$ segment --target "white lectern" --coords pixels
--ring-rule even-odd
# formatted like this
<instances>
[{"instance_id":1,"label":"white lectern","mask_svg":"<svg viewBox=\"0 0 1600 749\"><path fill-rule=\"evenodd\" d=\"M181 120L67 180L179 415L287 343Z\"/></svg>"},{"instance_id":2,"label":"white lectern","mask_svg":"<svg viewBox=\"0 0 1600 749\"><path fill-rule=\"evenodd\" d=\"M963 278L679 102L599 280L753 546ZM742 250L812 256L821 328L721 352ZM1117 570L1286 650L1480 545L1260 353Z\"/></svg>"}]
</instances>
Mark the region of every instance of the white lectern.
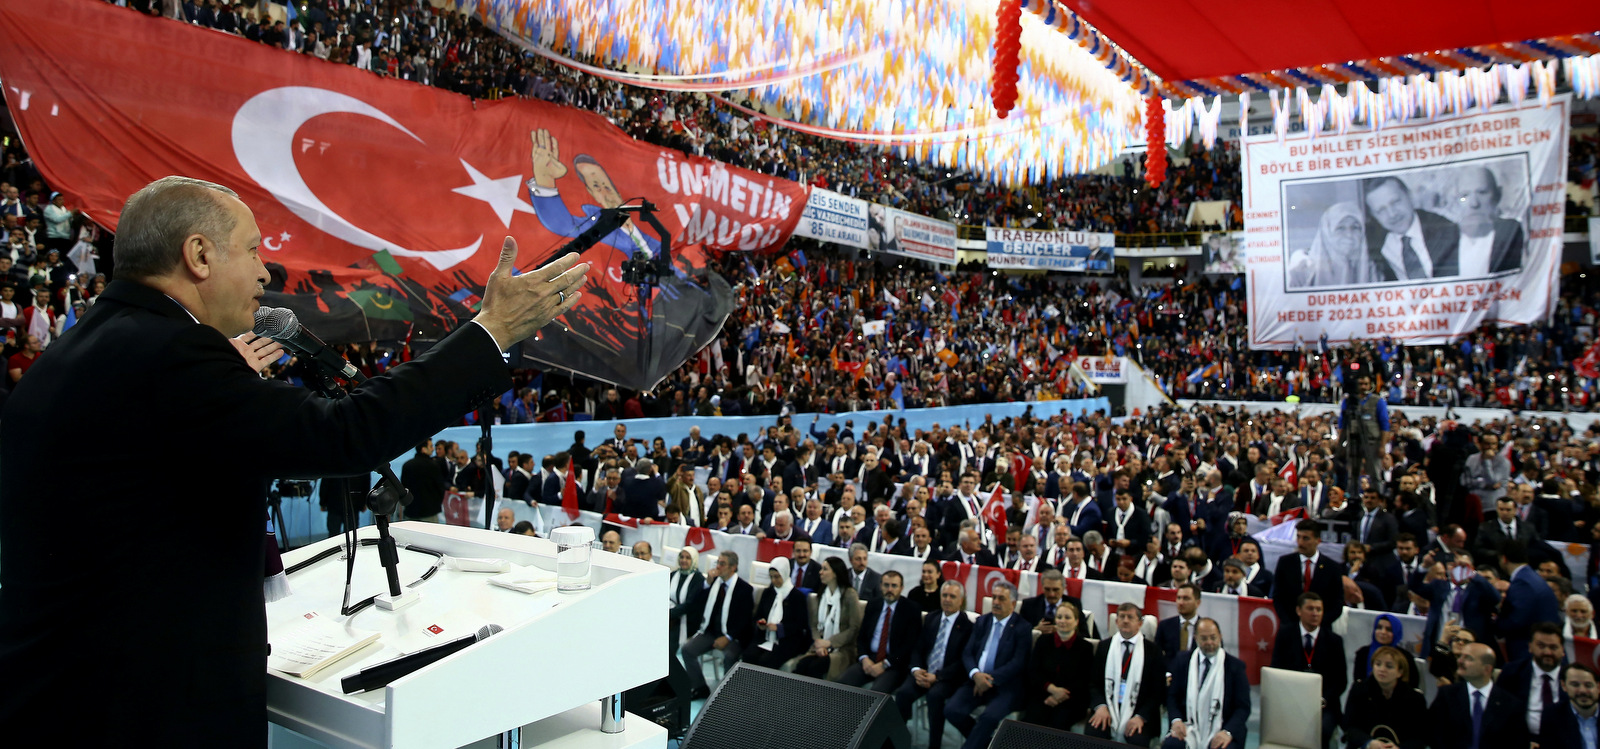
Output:
<instances>
[{"instance_id":1,"label":"white lectern","mask_svg":"<svg viewBox=\"0 0 1600 749\"><path fill-rule=\"evenodd\" d=\"M454 571L441 565L423 581L417 582L439 559L407 547L426 548L452 557L505 559L515 564L555 571L555 544L543 539L492 531L405 521L391 526L400 549L400 582L421 594L418 603L390 612L371 605L345 622L352 629L381 632L378 641L305 680L268 669L268 719L300 736L273 731L273 745L307 745L303 737L327 746L372 749L435 749L466 746L521 729L524 738L571 747L666 747L666 730L635 716L626 717L623 733L601 733L599 701L667 675L667 646L666 567L596 550L592 557L592 589L577 593L544 592L527 594L488 584L491 574ZM347 564L340 553L290 575L291 596L267 605L269 640L301 622L308 611L339 620ZM372 692L345 695L340 680L375 663L471 634L488 622L504 630ZM376 546L363 546L358 550L351 602L387 591ZM342 542L334 537L284 555L285 566L292 566ZM360 528L362 538L376 538L376 528Z\"/></svg>"}]
</instances>

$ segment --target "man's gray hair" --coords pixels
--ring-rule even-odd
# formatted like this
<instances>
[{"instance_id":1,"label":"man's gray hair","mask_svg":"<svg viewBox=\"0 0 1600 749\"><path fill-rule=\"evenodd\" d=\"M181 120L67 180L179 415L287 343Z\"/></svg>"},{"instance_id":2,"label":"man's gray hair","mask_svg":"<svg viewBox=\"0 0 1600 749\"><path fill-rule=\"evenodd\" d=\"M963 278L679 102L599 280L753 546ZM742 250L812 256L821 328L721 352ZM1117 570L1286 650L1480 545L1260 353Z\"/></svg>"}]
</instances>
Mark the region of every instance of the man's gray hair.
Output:
<instances>
[{"instance_id":1,"label":"man's gray hair","mask_svg":"<svg viewBox=\"0 0 1600 749\"><path fill-rule=\"evenodd\" d=\"M1057 581L1064 581L1065 578L1063 573L1059 570L1055 569L1049 569L1040 575L1041 581L1048 581L1052 582Z\"/></svg>"},{"instance_id":2,"label":"man's gray hair","mask_svg":"<svg viewBox=\"0 0 1600 749\"><path fill-rule=\"evenodd\" d=\"M991 593L991 598L993 593L1002 590L1008 591L1014 603L1017 599L1017 587L1008 581L1002 581L994 584Z\"/></svg>"},{"instance_id":3,"label":"man's gray hair","mask_svg":"<svg viewBox=\"0 0 1600 749\"><path fill-rule=\"evenodd\" d=\"M940 587L941 592L944 588L951 587L955 589L962 599L963 603L965 599L964 587L960 582L953 580L946 580Z\"/></svg>"},{"instance_id":4,"label":"man's gray hair","mask_svg":"<svg viewBox=\"0 0 1600 749\"><path fill-rule=\"evenodd\" d=\"M186 237L195 234L204 235L219 246L225 246L237 223L224 207L219 195L238 196L233 190L217 184L187 177L169 176L154 181L130 196L121 212L113 245L114 271L118 277L135 280L161 277L176 270L182 264L182 245Z\"/></svg>"},{"instance_id":5,"label":"man's gray hair","mask_svg":"<svg viewBox=\"0 0 1600 749\"><path fill-rule=\"evenodd\" d=\"M781 519L786 520L792 523L794 518L792 512L787 509L773 512L773 521L775 524L777 520Z\"/></svg>"},{"instance_id":6,"label":"man's gray hair","mask_svg":"<svg viewBox=\"0 0 1600 749\"><path fill-rule=\"evenodd\" d=\"M1097 545L1103 543L1103 537L1100 532L1091 530L1085 533L1082 540L1085 545Z\"/></svg>"},{"instance_id":7,"label":"man's gray hair","mask_svg":"<svg viewBox=\"0 0 1600 749\"><path fill-rule=\"evenodd\" d=\"M858 550L862 552L869 552L868 548L865 544L859 543L852 543L848 550L852 557Z\"/></svg>"},{"instance_id":8,"label":"man's gray hair","mask_svg":"<svg viewBox=\"0 0 1600 749\"><path fill-rule=\"evenodd\" d=\"M648 458L640 458L634 465L634 469L636 473L648 473L654 466L653 462Z\"/></svg>"}]
</instances>

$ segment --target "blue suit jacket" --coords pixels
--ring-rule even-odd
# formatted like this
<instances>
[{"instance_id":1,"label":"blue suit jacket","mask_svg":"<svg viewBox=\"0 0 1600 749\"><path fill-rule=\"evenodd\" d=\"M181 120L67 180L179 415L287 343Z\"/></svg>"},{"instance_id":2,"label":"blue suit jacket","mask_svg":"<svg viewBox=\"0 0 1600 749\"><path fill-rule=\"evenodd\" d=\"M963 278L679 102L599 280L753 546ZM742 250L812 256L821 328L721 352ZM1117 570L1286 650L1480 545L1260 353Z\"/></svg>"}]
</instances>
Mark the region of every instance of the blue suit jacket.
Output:
<instances>
[{"instance_id":1,"label":"blue suit jacket","mask_svg":"<svg viewBox=\"0 0 1600 749\"><path fill-rule=\"evenodd\" d=\"M1023 687L1022 677L1032 645L1031 630L1019 612L1013 611L1012 616L1008 618L1001 633L991 674L994 678L996 689L1019 689ZM970 674L980 666L991 629L996 625L993 613L983 615L976 623L964 649L962 659L966 673Z\"/></svg>"},{"instance_id":2,"label":"blue suit jacket","mask_svg":"<svg viewBox=\"0 0 1600 749\"><path fill-rule=\"evenodd\" d=\"M1181 617L1175 615L1159 621L1155 635L1155 641L1162 654L1164 666L1169 673L1173 674L1175 679L1178 671L1186 669L1189 650L1179 650L1180 639L1179 624ZM1195 645L1191 640L1189 644L1191 649Z\"/></svg>"},{"instance_id":3,"label":"blue suit jacket","mask_svg":"<svg viewBox=\"0 0 1600 749\"><path fill-rule=\"evenodd\" d=\"M1090 530L1100 530L1103 523L1103 518L1098 504L1090 497L1086 497L1084 501L1084 508L1078 518L1079 522L1070 526L1073 536L1080 539ZM1070 521L1074 508L1068 503L1061 508L1065 511L1057 514ZM1045 547L1041 546L1041 553Z\"/></svg>"},{"instance_id":4,"label":"blue suit jacket","mask_svg":"<svg viewBox=\"0 0 1600 749\"><path fill-rule=\"evenodd\" d=\"M1487 579L1474 574L1467 582L1462 603L1462 623L1481 642L1489 640L1491 633L1491 617L1500 603L1500 594ZM1449 582L1436 580L1428 584L1425 590L1430 599L1430 608L1423 635L1423 643L1434 643L1438 641L1440 629L1444 624L1444 614L1447 609L1452 586Z\"/></svg>"},{"instance_id":5,"label":"blue suit jacket","mask_svg":"<svg viewBox=\"0 0 1600 749\"><path fill-rule=\"evenodd\" d=\"M1561 622L1560 607L1548 585L1530 566L1523 565L1512 577L1496 622L1496 633L1506 640L1507 661L1515 661L1527 657L1532 625L1541 622Z\"/></svg>"},{"instance_id":6,"label":"blue suit jacket","mask_svg":"<svg viewBox=\"0 0 1600 749\"><path fill-rule=\"evenodd\" d=\"M1241 659L1228 653L1223 666L1223 720L1221 728L1228 731L1233 737L1233 746L1244 747L1247 736L1247 722L1251 713L1250 689L1245 665ZM1174 663L1178 666L1172 670L1172 681L1167 690L1167 705L1169 720L1182 719L1189 723L1191 718L1187 713L1187 682L1189 675L1189 657L1193 651L1186 651Z\"/></svg>"},{"instance_id":7,"label":"blue suit jacket","mask_svg":"<svg viewBox=\"0 0 1600 749\"><path fill-rule=\"evenodd\" d=\"M556 505L562 505L563 480L553 472L544 479L539 500L542 504Z\"/></svg>"}]
</instances>

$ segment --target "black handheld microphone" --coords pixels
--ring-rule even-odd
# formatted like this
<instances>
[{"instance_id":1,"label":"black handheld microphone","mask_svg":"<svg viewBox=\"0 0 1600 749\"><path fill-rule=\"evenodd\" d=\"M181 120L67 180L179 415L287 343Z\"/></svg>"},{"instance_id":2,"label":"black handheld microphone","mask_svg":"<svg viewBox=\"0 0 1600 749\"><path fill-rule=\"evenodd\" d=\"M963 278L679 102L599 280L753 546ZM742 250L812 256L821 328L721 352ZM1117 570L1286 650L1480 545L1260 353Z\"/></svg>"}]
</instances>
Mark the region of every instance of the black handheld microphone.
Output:
<instances>
[{"instance_id":1,"label":"black handheld microphone","mask_svg":"<svg viewBox=\"0 0 1600 749\"><path fill-rule=\"evenodd\" d=\"M501 625L489 624L480 628L475 635L461 638L408 655L403 656L368 667L353 675L345 677L341 682L342 689L347 694L367 691L385 686L391 682L455 653L502 630Z\"/></svg>"},{"instance_id":2,"label":"black handheld microphone","mask_svg":"<svg viewBox=\"0 0 1600 749\"><path fill-rule=\"evenodd\" d=\"M256 311L253 331L258 335L278 342L304 358L310 359L341 377L358 382L364 381L366 377L356 368L301 325L293 311L285 308L274 308L262 306Z\"/></svg>"}]
</instances>

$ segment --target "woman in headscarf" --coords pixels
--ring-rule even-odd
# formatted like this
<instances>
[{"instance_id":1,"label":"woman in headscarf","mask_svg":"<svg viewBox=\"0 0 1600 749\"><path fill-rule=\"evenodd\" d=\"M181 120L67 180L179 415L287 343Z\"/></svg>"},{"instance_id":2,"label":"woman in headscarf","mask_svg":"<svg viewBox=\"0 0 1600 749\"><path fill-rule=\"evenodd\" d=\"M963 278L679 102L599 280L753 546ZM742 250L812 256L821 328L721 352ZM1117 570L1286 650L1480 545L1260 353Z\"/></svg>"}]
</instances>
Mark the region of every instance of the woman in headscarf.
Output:
<instances>
[{"instance_id":1,"label":"woman in headscarf","mask_svg":"<svg viewBox=\"0 0 1600 749\"><path fill-rule=\"evenodd\" d=\"M1370 644L1359 649L1354 655L1354 677L1360 679L1372 675L1372 661L1379 649L1383 647L1392 647L1403 651L1402 641L1404 636L1402 622L1396 616L1389 614L1380 614L1375 620ZM1408 688L1418 688L1420 684L1418 669L1409 667L1405 672L1404 680Z\"/></svg>"},{"instance_id":2,"label":"woman in headscarf","mask_svg":"<svg viewBox=\"0 0 1600 749\"><path fill-rule=\"evenodd\" d=\"M1035 641L1029 661L1024 721L1065 731L1087 716L1092 689L1095 659L1094 647L1078 634L1082 615L1077 605L1070 601L1064 601L1055 609L1055 633L1038 637Z\"/></svg>"},{"instance_id":3,"label":"woman in headscarf","mask_svg":"<svg viewBox=\"0 0 1600 749\"><path fill-rule=\"evenodd\" d=\"M822 584L815 617L811 624L813 642L807 653L794 667L794 673L816 678L837 679L856 659L855 643L863 614L856 592L852 588L851 577L844 561L838 557L828 557L820 568L819 574Z\"/></svg>"},{"instance_id":4,"label":"woman in headscarf","mask_svg":"<svg viewBox=\"0 0 1600 749\"><path fill-rule=\"evenodd\" d=\"M1339 202L1327 208L1320 219L1318 232L1309 250L1294 250L1290 255L1288 264L1287 289L1296 289L1358 285L1380 281L1381 277L1370 259L1366 245L1364 217L1360 208L1354 202Z\"/></svg>"},{"instance_id":5,"label":"woman in headscarf","mask_svg":"<svg viewBox=\"0 0 1600 749\"><path fill-rule=\"evenodd\" d=\"M677 558L678 567L669 577L670 626L669 651L674 653L689 637L689 633L698 630L701 607L694 605L706 586L703 574L697 569L695 553L688 547L679 550Z\"/></svg>"},{"instance_id":6,"label":"woman in headscarf","mask_svg":"<svg viewBox=\"0 0 1600 749\"><path fill-rule=\"evenodd\" d=\"M1421 749L1428 745L1430 731L1427 722L1428 706L1422 692L1407 683L1408 677L1416 670L1410 655L1394 646L1374 647L1371 675L1360 679L1353 685L1346 701L1344 732L1347 749L1367 749L1375 744L1379 746L1387 745L1400 749Z\"/></svg>"},{"instance_id":7,"label":"woman in headscarf","mask_svg":"<svg viewBox=\"0 0 1600 749\"><path fill-rule=\"evenodd\" d=\"M745 644L742 659L754 665L777 669L792 658L805 652L810 640L807 605L804 596L795 585L790 574L790 559L778 556L769 562L770 586L764 591L756 606L756 622L751 641Z\"/></svg>"},{"instance_id":8,"label":"woman in headscarf","mask_svg":"<svg viewBox=\"0 0 1600 749\"><path fill-rule=\"evenodd\" d=\"M938 611L940 607L939 598L939 590L943 583L942 572L940 565L937 561L927 560L922 563L919 585L905 593L905 597L918 605L919 609L925 612L931 612Z\"/></svg>"}]
</instances>

